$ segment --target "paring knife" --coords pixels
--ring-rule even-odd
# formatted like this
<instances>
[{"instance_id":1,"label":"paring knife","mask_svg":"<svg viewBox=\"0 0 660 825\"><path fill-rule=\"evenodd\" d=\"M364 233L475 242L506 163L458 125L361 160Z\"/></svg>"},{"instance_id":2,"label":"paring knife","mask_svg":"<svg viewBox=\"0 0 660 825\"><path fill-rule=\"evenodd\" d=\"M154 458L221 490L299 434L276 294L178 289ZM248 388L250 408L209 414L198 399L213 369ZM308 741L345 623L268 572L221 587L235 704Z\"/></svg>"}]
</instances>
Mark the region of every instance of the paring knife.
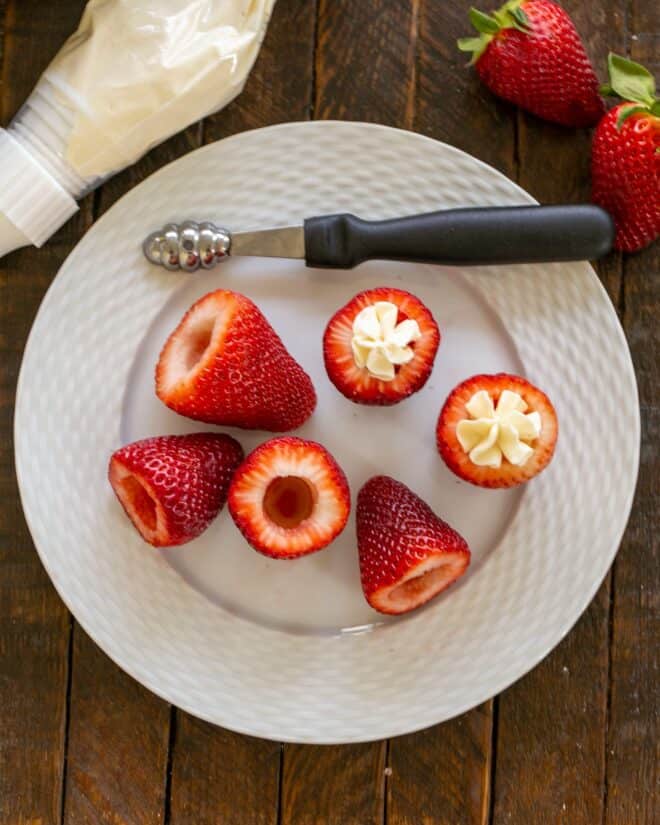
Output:
<instances>
[{"instance_id":1,"label":"paring knife","mask_svg":"<svg viewBox=\"0 0 660 825\"><path fill-rule=\"evenodd\" d=\"M189 272L212 267L229 256L258 256L303 259L309 267L348 269L368 259L397 260L456 265L508 264L598 259L608 253L613 242L614 226L609 214L593 204L470 208L452 209L379 221L367 221L350 214L338 214L307 218L302 225L233 233L208 222L168 224L159 232L151 233L142 246L148 260L169 270L181 269Z\"/></svg>"}]
</instances>

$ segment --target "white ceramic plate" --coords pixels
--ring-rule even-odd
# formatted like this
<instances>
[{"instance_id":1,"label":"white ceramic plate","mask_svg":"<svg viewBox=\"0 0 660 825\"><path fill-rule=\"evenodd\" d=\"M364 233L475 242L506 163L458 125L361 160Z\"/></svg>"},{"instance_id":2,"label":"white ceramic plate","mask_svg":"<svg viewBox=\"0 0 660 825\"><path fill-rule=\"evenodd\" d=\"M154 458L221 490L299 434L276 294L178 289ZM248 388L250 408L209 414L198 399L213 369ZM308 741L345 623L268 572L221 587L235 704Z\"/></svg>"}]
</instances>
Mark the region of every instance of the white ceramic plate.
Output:
<instances>
[{"instance_id":1,"label":"white ceramic plate","mask_svg":"<svg viewBox=\"0 0 660 825\"><path fill-rule=\"evenodd\" d=\"M300 262L235 259L210 272L191 276L148 266L140 252L142 237L168 220L211 219L237 229L293 223L308 215L350 210L370 219L458 206L531 203L533 199L502 175L458 150L415 134L372 125L318 122L281 126L239 135L199 150L158 172L112 207L69 256L43 302L30 337L20 377L16 415L17 467L25 512L39 553L58 591L83 627L119 665L163 698L203 718L241 732L280 740L310 742L360 741L404 733L452 717L500 691L536 664L568 631L592 598L614 557L630 510L638 465L639 421L636 385L627 346L611 304L588 263L464 269L373 262L349 272L307 270ZM221 286L242 291L257 302L313 379L319 394L318 410L299 433L325 443L346 471L354 494L371 474L387 473L407 483L468 539L474 560L463 580L418 613L387 621L366 606L360 591L353 521L331 548L305 559L282 563L264 558L247 547L225 510L200 540L160 553L144 545L123 514L105 478L109 454L121 444L148 435L208 429L175 415L154 398L153 371L162 343L195 298ZM434 449L434 426L441 405L452 386L473 373L502 370L523 373L550 394L561 422L557 454L547 471L521 491L484 491L461 482L448 471ZM329 316L358 290L376 285L401 285L416 294L433 310L443 336L433 375L422 392L391 409L373 409L351 404L331 387L321 361L321 336ZM247 451L268 437L266 433L233 432Z\"/></svg>"}]
</instances>

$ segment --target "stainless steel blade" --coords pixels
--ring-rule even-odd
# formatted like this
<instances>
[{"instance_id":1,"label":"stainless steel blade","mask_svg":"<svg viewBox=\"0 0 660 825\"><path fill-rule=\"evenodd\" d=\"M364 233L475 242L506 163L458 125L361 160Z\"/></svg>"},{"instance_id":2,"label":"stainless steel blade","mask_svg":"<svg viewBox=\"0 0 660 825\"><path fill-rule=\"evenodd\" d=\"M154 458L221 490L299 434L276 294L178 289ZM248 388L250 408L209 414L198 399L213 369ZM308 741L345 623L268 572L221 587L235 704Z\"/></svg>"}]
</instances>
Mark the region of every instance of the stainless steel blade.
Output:
<instances>
[{"instance_id":1,"label":"stainless steel blade","mask_svg":"<svg viewBox=\"0 0 660 825\"><path fill-rule=\"evenodd\" d=\"M245 232L231 233L230 256L251 256L305 259L304 230L302 226L289 226L285 227Z\"/></svg>"}]
</instances>

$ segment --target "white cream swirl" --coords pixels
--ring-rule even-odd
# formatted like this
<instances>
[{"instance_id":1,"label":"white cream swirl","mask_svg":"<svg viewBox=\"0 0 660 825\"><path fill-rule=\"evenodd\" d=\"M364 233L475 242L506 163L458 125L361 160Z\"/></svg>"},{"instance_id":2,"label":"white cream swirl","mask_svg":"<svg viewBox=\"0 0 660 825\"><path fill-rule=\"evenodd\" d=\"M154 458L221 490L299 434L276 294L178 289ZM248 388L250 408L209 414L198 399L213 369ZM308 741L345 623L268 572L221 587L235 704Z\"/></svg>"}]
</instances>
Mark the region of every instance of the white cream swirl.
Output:
<instances>
[{"instance_id":1,"label":"white cream swirl","mask_svg":"<svg viewBox=\"0 0 660 825\"><path fill-rule=\"evenodd\" d=\"M353 321L351 346L355 363L360 368L366 368L373 377L385 381L393 380L396 373L395 367L410 362L414 356L414 351L409 345L421 337L421 331L416 321L407 319L397 324L398 308L395 304L385 301L380 301L366 307L360 311Z\"/></svg>"},{"instance_id":2,"label":"white cream swirl","mask_svg":"<svg viewBox=\"0 0 660 825\"><path fill-rule=\"evenodd\" d=\"M528 444L538 438L541 432L541 417L537 411L525 415L528 405L518 393L508 390L501 392L496 408L487 390L480 390L472 396L466 406L470 418L461 420L456 427L457 438L463 450L469 454L470 459L475 465L496 468L500 468L503 457L513 465L520 466L525 464L535 450Z\"/></svg>"}]
</instances>

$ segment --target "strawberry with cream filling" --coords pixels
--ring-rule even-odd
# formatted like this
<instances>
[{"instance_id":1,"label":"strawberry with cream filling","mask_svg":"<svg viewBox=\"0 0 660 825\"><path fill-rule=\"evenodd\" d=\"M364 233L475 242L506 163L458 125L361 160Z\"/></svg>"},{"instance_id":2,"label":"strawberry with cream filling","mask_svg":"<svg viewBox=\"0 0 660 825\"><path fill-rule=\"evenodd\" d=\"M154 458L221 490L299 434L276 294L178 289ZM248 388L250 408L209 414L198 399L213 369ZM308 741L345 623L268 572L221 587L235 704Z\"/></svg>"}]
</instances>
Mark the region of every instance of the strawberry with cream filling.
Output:
<instances>
[{"instance_id":1,"label":"strawberry with cream filling","mask_svg":"<svg viewBox=\"0 0 660 825\"><path fill-rule=\"evenodd\" d=\"M432 315L419 299L404 290L383 287L364 291L358 294L335 314L327 326L323 341L325 366L330 380L343 395L356 403L376 405L392 405L421 389L430 376L440 340L440 332Z\"/></svg>"},{"instance_id":2,"label":"strawberry with cream filling","mask_svg":"<svg viewBox=\"0 0 660 825\"><path fill-rule=\"evenodd\" d=\"M553 456L558 430L556 413L548 397L524 378L501 373L494 375L478 375L468 379L456 387L448 397L440 414L436 431L437 447L449 469L464 480L481 487L512 487L530 480L547 466Z\"/></svg>"}]
</instances>

